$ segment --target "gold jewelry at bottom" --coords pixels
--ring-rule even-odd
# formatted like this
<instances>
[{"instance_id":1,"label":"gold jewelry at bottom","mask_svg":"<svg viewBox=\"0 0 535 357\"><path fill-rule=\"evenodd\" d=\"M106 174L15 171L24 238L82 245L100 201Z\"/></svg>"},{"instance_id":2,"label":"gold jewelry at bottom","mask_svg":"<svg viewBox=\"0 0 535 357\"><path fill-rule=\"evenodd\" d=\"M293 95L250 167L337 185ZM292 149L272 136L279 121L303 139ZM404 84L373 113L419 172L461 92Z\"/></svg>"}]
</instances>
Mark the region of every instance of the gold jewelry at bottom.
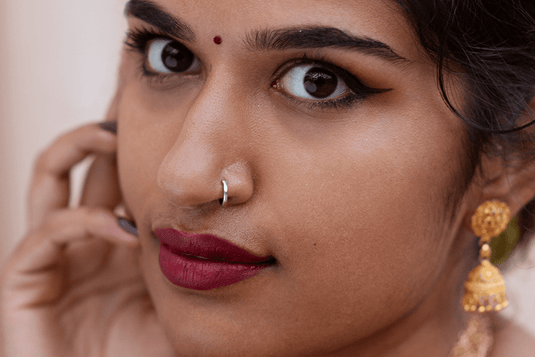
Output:
<instances>
[{"instance_id":1,"label":"gold jewelry at bottom","mask_svg":"<svg viewBox=\"0 0 535 357\"><path fill-rule=\"evenodd\" d=\"M506 288L502 275L498 269L485 258L481 264L472 270L469 274L465 284L465 294L463 298L463 306L466 311L475 311L482 312L494 310L499 311L508 305L505 294Z\"/></svg>"},{"instance_id":2,"label":"gold jewelry at bottom","mask_svg":"<svg viewBox=\"0 0 535 357\"><path fill-rule=\"evenodd\" d=\"M469 273L468 277L465 283L465 292L462 302L463 306L466 311L476 311L480 312L493 311L499 311L508 305L505 293L506 287L502 276L497 267L490 263L489 259L491 254L491 249L489 245L491 238L498 235L506 229L510 219L510 212L508 207L505 203L497 201L487 201L479 206L472 218L472 227L476 235L481 236L480 243L481 244L480 255L481 263Z\"/></svg>"}]
</instances>

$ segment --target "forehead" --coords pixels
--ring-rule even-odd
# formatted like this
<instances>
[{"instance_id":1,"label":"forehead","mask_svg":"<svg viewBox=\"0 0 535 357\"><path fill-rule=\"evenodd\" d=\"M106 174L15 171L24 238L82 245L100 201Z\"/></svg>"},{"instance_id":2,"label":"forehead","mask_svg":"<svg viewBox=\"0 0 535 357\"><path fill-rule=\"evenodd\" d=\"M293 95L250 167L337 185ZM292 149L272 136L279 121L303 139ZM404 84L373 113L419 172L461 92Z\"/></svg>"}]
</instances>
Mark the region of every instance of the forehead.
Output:
<instances>
[{"instance_id":1,"label":"forehead","mask_svg":"<svg viewBox=\"0 0 535 357\"><path fill-rule=\"evenodd\" d=\"M197 37L212 38L216 35L222 35L227 40L243 40L247 33L257 30L282 28L314 25L319 26L334 27L355 35L380 41L386 43L397 53L405 58L415 60L418 55L418 46L412 35L411 28L401 8L392 0L264 0L260 1L242 0L197 0L193 1L181 0L151 0L152 3L171 15L178 18L188 24L192 29Z\"/></svg>"}]
</instances>

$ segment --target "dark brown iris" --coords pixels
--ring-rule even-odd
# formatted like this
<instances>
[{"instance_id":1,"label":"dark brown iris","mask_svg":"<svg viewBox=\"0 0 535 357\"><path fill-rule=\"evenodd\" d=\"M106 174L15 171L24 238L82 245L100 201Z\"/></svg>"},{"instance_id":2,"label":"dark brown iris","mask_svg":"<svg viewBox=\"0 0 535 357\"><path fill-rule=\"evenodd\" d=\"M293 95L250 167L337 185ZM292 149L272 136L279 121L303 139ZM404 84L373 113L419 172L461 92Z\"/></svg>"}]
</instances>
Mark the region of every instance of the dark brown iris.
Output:
<instances>
[{"instance_id":1,"label":"dark brown iris","mask_svg":"<svg viewBox=\"0 0 535 357\"><path fill-rule=\"evenodd\" d=\"M323 68L317 67L312 67L305 75L304 82L304 86L307 92L311 95L317 98L325 98L331 95L336 90L338 82L337 76L330 71Z\"/></svg>"},{"instance_id":2,"label":"dark brown iris","mask_svg":"<svg viewBox=\"0 0 535 357\"><path fill-rule=\"evenodd\" d=\"M194 57L193 53L180 43L176 42L169 42L165 47L162 52L161 58L163 62L167 69L174 72L181 72L185 71L190 68L193 63Z\"/></svg>"}]
</instances>

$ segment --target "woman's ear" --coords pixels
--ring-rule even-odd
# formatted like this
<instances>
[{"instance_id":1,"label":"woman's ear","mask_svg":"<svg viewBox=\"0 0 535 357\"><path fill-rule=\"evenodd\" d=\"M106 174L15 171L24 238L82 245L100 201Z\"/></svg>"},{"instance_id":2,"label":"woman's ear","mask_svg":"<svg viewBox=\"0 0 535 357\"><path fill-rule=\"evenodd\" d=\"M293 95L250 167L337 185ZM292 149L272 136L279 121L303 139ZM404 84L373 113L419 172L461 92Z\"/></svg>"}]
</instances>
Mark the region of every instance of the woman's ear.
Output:
<instances>
[{"instance_id":1,"label":"woman's ear","mask_svg":"<svg viewBox=\"0 0 535 357\"><path fill-rule=\"evenodd\" d=\"M515 216L530 202L535 199L535 159L529 159L529 155L525 155L526 157L517 156L514 158L505 159L500 157L490 157L485 154L482 158L480 168L473 180L468 203L469 207L463 220L463 225L470 231L472 231L471 220L473 214L479 205L488 200L497 200L506 203L510 210L511 217ZM535 152L535 135L531 134L535 129L535 123L532 126L524 130L524 135L529 135L522 148L527 151ZM533 138L528 138L530 134Z\"/></svg>"},{"instance_id":2,"label":"woman's ear","mask_svg":"<svg viewBox=\"0 0 535 357\"><path fill-rule=\"evenodd\" d=\"M484 201L493 199L502 201L508 205L511 212L512 217L518 214L522 208L535 198L535 161L528 162L524 160L523 162L512 162L504 163L499 159L497 166L501 166L500 168L501 174L483 187L481 200ZM488 167L495 167L496 163L487 164Z\"/></svg>"},{"instance_id":3,"label":"woman's ear","mask_svg":"<svg viewBox=\"0 0 535 357\"><path fill-rule=\"evenodd\" d=\"M495 165L501 168L501 173L496 181L488 185L483 192L484 197L491 199L493 198L504 202L509 206L511 213L511 217L516 216L524 206L535 199L535 99L532 99L526 109L524 118L518 122L517 127L528 126L518 132L520 143L515 144L519 151L506 160L498 159L493 163L487 164L491 169Z\"/></svg>"}]
</instances>

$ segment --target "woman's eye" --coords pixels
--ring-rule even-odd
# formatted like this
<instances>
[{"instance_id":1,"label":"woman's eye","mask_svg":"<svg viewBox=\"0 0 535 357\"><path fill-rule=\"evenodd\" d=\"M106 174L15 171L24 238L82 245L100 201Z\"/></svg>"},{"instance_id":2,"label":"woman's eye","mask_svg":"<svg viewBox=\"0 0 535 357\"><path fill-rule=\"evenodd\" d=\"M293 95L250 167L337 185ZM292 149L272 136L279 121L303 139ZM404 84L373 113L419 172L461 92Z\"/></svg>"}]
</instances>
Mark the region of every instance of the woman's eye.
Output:
<instances>
[{"instance_id":1,"label":"woman's eye","mask_svg":"<svg viewBox=\"0 0 535 357\"><path fill-rule=\"evenodd\" d=\"M181 73L186 72L190 73L197 72L200 68L200 61L190 50L179 42L168 39L155 39L148 44L147 55L147 60L151 71L162 73Z\"/></svg>"},{"instance_id":2,"label":"woman's eye","mask_svg":"<svg viewBox=\"0 0 535 357\"><path fill-rule=\"evenodd\" d=\"M325 100L341 97L352 92L342 79L332 71L314 64L302 64L294 67L284 74L284 76L277 81L277 87L288 94L306 99L316 100L320 99Z\"/></svg>"}]
</instances>

